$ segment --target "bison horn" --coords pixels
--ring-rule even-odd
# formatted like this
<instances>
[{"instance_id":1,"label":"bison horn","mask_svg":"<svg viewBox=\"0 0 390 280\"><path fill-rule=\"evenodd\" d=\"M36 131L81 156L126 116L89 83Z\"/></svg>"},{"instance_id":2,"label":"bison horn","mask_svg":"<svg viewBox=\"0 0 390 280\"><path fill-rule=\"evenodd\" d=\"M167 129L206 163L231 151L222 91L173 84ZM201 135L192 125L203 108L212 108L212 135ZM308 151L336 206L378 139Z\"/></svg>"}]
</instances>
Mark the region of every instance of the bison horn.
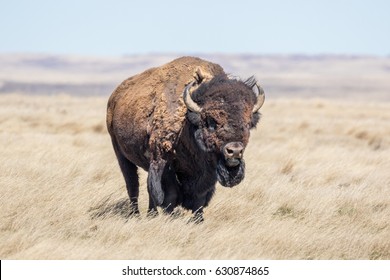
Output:
<instances>
[{"instance_id":1,"label":"bison horn","mask_svg":"<svg viewBox=\"0 0 390 280\"><path fill-rule=\"evenodd\" d=\"M256 87L258 92L257 93L255 92L257 99L256 103L253 108L252 113L256 113L262 106L265 100L265 95L264 91L261 86L260 86L257 84L255 84L255 88Z\"/></svg>"},{"instance_id":2,"label":"bison horn","mask_svg":"<svg viewBox=\"0 0 390 280\"><path fill-rule=\"evenodd\" d=\"M183 93L183 99L186 106L189 110L193 112L200 113L202 109L197 103L192 100L190 93L190 89L196 82L197 81L193 81L186 86Z\"/></svg>"}]
</instances>

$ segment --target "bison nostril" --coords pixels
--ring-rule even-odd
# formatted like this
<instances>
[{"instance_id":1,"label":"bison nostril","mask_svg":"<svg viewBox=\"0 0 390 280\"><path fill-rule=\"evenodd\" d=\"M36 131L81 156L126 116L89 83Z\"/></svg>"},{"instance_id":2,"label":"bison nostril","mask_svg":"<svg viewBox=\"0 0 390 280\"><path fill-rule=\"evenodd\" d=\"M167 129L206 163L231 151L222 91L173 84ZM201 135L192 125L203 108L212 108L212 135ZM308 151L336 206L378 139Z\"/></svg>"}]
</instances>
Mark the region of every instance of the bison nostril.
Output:
<instances>
[{"instance_id":1,"label":"bison nostril","mask_svg":"<svg viewBox=\"0 0 390 280\"><path fill-rule=\"evenodd\" d=\"M231 149L227 148L226 151L227 155L233 155L234 153L235 152Z\"/></svg>"},{"instance_id":2,"label":"bison nostril","mask_svg":"<svg viewBox=\"0 0 390 280\"><path fill-rule=\"evenodd\" d=\"M239 158L243 157L242 156L242 149L237 150L234 154L234 157Z\"/></svg>"},{"instance_id":3,"label":"bison nostril","mask_svg":"<svg viewBox=\"0 0 390 280\"><path fill-rule=\"evenodd\" d=\"M242 158L243 150L243 144L239 142L232 142L227 144L226 143L224 150L224 154L226 158L235 158L237 159Z\"/></svg>"}]
</instances>

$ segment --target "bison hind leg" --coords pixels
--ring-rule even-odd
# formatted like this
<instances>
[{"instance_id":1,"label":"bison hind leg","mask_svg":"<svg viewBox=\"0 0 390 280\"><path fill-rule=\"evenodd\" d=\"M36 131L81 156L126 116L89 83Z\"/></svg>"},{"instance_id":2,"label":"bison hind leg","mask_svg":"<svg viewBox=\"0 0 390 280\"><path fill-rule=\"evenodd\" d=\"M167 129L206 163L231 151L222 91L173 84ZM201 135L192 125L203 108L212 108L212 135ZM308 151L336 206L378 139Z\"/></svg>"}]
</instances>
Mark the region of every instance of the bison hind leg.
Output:
<instances>
[{"instance_id":1,"label":"bison hind leg","mask_svg":"<svg viewBox=\"0 0 390 280\"><path fill-rule=\"evenodd\" d=\"M131 203L129 216L139 216L140 212L139 211L138 203L139 189L139 183L138 179L137 166L130 162L129 163L128 161L126 170L123 174L125 178L126 184L126 188L129 196L130 202Z\"/></svg>"},{"instance_id":2,"label":"bison hind leg","mask_svg":"<svg viewBox=\"0 0 390 280\"><path fill-rule=\"evenodd\" d=\"M117 157L119 165L125 180L127 192L131 203L130 208L129 216L139 216L138 200L139 192L139 179L137 170L137 166L128 160L122 153L120 149L115 140L112 141L115 153Z\"/></svg>"}]
</instances>

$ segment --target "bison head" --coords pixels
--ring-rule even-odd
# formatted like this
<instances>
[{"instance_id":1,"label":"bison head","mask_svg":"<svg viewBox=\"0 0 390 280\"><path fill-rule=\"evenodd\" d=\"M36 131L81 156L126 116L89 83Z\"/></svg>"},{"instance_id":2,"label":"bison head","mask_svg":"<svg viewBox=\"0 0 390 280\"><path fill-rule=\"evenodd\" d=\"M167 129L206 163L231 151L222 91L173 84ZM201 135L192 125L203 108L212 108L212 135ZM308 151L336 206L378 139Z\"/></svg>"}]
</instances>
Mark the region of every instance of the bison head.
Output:
<instances>
[{"instance_id":1,"label":"bison head","mask_svg":"<svg viewBox=\"0 0 390 280\"><path fill-rule=\"evenodd\" d=\"M256 80L252 77L245 81L234 79L230 79L226 76L217 76L206 82L197 80L187 85L183 93L183 99L188 109L187 118L193 127L193 135L197 144L202 151L207 152L210 156L214 158L217 165L217 178L221 185L228 187L232 187L241 182L244 177L245 171L245 163L243 157L244 150L248 143L250 133L250 129L254 128L259 121L260 115L258 111L263 104L264 100L264 92L261 87L257 85Z\"/></svg>"}]
</instances>

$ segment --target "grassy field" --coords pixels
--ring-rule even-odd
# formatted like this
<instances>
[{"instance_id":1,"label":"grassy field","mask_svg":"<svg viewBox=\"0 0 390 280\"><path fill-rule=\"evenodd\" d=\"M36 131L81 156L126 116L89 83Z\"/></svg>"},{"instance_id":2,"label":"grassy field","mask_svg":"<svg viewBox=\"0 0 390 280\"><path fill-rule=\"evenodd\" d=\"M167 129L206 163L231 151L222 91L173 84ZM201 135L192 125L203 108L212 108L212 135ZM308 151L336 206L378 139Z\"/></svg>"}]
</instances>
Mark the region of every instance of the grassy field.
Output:
<instances>
[{"instance_id":1,"label":"grassy field","mask_svg":"<svg viewBox=\"0 0 390 280\"><path fill-rule=\"evenodd\" d=\"M205 213L205 222L199 225L187 224L191 213L184 212L179 218L171 219L163 215L150 219L146 217L147 199L145 172L140 172L141 185L140 206L142 213L140 218L126 219L127 196L123 180L105 126L106 97L32 96L14 95L0 95L0 193L1 200L0 223L0 259L390 259L390 103L360 102L318 99L268 99L262 109L263 117L257 130L253 131L245 155L247 170L245 181L232 189L217 186L217 193Z\"/></svg>"}]
</instances>

